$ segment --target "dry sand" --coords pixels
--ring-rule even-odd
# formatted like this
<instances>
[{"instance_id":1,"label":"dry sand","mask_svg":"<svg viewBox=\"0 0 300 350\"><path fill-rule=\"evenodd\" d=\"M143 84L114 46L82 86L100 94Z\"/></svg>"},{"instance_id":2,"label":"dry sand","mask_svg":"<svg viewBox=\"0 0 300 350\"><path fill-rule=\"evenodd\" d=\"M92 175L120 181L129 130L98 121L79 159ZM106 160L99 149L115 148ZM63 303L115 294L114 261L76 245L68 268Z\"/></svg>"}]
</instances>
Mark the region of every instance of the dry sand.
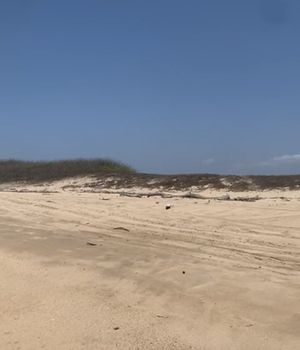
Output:
<instances>
[{"instance_id":1,"label":"dry sand","mask_svg":"<svg viewBox=\"0 0 300 350\"><path fill-rule=\"evenodd\" d=\"M299 349L300 339L300 200L300 192L293 192L290 201L266 198L252 203L185 199L127 198L114 195L70 192L52 193L11 193L1 192L0 197L0 310L0 349L175 349L231 349L242 350L265 349L278 350ZM170 202L173 207L165 211L165 205ZM113 229L120 226L129 230ZM97 245L87 245L88 241Z\"/></svg>"}]
</instances>

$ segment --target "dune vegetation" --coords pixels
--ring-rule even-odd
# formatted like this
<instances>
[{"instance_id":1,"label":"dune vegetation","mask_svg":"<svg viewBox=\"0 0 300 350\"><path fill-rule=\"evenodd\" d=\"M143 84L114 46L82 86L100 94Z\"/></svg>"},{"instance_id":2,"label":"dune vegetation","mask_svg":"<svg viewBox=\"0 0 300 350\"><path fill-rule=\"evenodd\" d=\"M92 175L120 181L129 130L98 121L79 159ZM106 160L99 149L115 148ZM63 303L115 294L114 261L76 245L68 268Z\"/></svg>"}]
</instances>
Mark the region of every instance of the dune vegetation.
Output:
<instances>
[{"instance_id":1,"label":"dune vegetation","mask_svg":"<svg viewBox=\"0 0 300 350\"><path fill-rule=\"evenodd\" d=\"M133 173L134 169L125 164L107 159L74 159L70 160L46 161L31 161L9 160L0 160L0 183L18 181L26 181L30 182L59 180L65 178L79 176L96 175L94 176L111 173Z\"/></svg>"}]
</instances>

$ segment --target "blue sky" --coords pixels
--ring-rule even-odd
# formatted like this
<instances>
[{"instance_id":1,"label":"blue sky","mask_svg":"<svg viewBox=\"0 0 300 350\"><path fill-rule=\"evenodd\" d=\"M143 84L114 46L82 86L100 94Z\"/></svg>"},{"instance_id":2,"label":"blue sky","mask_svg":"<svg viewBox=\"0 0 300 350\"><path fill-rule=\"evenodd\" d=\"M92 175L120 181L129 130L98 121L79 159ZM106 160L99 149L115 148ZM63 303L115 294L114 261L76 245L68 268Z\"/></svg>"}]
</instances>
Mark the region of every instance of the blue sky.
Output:
<instances>
[{"instance_id":1,"label":"blue sky","mask_svg":"<svg viewBox=\"0 0 300 350\"><path fill-rule=\"evenodd\" d=\"M258 174L300 173L300 2L296 0L153 0L149 1L135 0L0 0L0 158L36 159L55 159L85 157L108 157L128 163L140 171L166 173L209 172L246 174L253 173Z\"/></svg>"}]
</instances>

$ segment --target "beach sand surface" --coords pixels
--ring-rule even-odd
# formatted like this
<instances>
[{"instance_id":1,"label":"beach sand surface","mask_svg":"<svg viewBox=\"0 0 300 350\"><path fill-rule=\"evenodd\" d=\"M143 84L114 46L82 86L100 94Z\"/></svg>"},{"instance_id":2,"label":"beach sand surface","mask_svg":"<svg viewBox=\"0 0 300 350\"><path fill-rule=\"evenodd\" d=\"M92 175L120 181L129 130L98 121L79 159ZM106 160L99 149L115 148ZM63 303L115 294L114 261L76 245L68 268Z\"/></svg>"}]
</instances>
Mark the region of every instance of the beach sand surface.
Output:
<instances>
[{"instance_id":1,"label":"beach sand surface","mask_svg":"<svg viewBox=\"0 0 300 350\"><path fill-rule=\"evenodd\" d=\"M0 349L103 349L108 350L159 349L247 350L260 349L284 350L299 349L300 333L300 191L265 194L263 199L254 202L224 201L153 197L149 198L128 198L114 194L67 192L55 193L26 193L0 192ZM164 209L170 203L171 209Z\"/></svg>"}]
</instances>

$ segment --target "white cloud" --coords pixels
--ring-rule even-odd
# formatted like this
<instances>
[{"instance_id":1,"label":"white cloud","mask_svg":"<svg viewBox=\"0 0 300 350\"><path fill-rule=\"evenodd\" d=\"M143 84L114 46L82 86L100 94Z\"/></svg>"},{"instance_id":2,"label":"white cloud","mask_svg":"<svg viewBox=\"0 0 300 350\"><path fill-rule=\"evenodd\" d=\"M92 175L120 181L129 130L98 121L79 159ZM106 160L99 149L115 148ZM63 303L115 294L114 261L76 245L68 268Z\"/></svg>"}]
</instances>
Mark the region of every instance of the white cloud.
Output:
<instances>
[{"instance_id":1,"label":"white cloud","mask_svg":"<svg viewBox=\"0 0 300 350\"><path fill-rule=\"evenodd\" d=\"M277 156L273 156L272 158L262 161L245 163L239 163L233 164L232 168L234 172L243 173L260 173L261 171L266 172L272 171L276 170L276 172L281 171L286 171L286 170L290 171L291 168L299 168L300 164L300 153L298 154L289 154Z\"/></svg>"},{"instance_id":2,"label":"white cloud","mask_svg":"<svg viewBox=\"0 0 300 350\"><path fill-rule=\"evenodd\" d=\"M202 163L206 165L210 165L215 163L215 159L213 158L209 158L202 161Z\"/></svg>"},{"instance_id":3,"label":"white cloud","mask_svg":"<svg viewBox=\"0 0 300 350\"><path fill-rule=\"evenodd\" d=\"M294 154L292 155L285 155L273 157L272 160L273 162L281 164L284 163L300 163L300 154Z\"/></svg>"},{"instance_id":4,"label":"white cloud","mask_svg":"<svg viewBox=\"0 0 300 350\"><path fill-rule=\"evenodd\" d=\"M267 167L272 166L270 167L279 166L291 165L300 164L300 154L290 154L292 155L287 155L275 156L268 160L262 161L256 164L258 166L263 167Z\"/></svg>"}]
</instances>

